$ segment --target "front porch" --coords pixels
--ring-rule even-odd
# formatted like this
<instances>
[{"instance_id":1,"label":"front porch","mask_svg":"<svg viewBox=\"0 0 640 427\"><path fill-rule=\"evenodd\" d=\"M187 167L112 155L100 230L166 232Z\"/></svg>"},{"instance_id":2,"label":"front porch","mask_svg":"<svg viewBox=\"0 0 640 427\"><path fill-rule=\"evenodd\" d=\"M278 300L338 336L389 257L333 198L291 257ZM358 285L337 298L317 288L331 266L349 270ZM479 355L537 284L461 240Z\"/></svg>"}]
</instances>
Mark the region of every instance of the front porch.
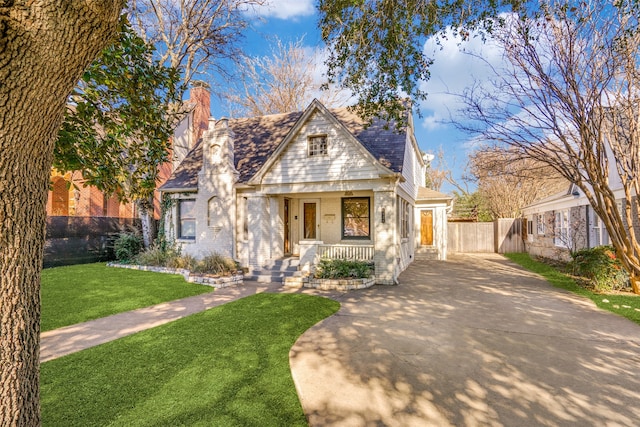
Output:
<instances>
[{"instance_id":1,"label":"front porch","mask_svg":"<svg viewBox=\"0 0 640 427\"><path fill-rule=\"evenodd\" d=\"M405 252L413 254L412 249L400 252L400 246L410 246L411 239L404 239L400 242L396 228L398 224L396 194L386 188L383 190L355 190L322 192L271 194L247 193L239 194L239 205L237 259L252 271L264 270L276 260L299 256L299 270L307 274L312 273L316 264L322 259L340 259L370 262L374 265L377 283L393 284L401 268L398 258Z\"/></svg>"},{"instance_id":2,"label":"front porch","mask_svg":"<svg viewBox=\"0 0 640 427\"><path fill-rule=\"evenodd\" d=\"M361 261L373 264L374 260L375 249L373 245L356 245L338 244L332 245L321 242L313 241L305 241L301 246L301 256L287 256L280 258L267 260L263 265L258 268L252 268L245 277L245 280L264 282L286 282L291 278L298 278L307 277L313 274L315 265L322 259L338 260Z\"/></svg>"}]
</instances>

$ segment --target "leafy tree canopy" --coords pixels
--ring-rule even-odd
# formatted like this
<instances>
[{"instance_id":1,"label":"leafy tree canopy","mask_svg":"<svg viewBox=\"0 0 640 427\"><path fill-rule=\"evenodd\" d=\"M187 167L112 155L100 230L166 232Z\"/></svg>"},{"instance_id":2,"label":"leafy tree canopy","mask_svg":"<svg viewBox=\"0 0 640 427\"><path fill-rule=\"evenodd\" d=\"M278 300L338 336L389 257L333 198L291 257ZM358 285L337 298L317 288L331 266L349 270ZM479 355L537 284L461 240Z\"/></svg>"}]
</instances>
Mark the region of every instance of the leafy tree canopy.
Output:
<instances>
[{"instance_id":1,"label":"leafy tree canopy","mask_svg":"<svg viewBox=\"0 0 640 427\"><path fill-rule=\"evenodd\" d=\"M155 189L158 166L167 160L170 146L170 137L179 114L180 96L183 91L179 86L180 74L178 69L166 67L152 59L154 48L143 41L122 18L119 36L85 71L68 101L64 122L59 132L54 152L54 167L62 171L80 170L88 183L109 194L117 193L124 200L147 198Z\"/></svg>"},{"instance_id":2,"label":"leafy tree canopy","mask_svg":"<svg viewBox=\"0 0 640 427\"><path fill-rule=\"evenodd\" d=\"M360 98L356 110L363 118L376 116L402 124L406 121L404 99L408 97L415 101L425 100L427 94L419 84L430 77L429 68L434 60L425 55L423 47L427 38L440 35L449 27L453 27L464 38L468 37L471 29L481 29L489 31L495 22L492 18L501 11L518 10L526 6L527 2L516 0L459 0L437 1L415 0L319 0L320 24L323 39L329 47L328 74L330 82L337 82Z\"/></svg>"}]
</instances>

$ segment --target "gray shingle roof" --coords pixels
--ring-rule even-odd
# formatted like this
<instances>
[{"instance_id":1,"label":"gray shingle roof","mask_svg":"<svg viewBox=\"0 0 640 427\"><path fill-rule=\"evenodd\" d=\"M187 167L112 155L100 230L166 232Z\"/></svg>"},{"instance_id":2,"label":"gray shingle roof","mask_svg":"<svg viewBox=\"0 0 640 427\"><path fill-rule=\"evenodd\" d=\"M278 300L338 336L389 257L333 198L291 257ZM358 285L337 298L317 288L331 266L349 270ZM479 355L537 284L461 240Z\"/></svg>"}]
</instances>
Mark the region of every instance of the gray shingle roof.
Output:
<instances>
[{"instance_id":1,"label":"gray shingle roof","mask_svg":"<svg viewBox=\"0 0 640 427\"><path fill-rule=\"evenodd\" d=\"M452 197L446 194L424 187L418 187L418 192L416 200L421 201L444 200L452 200Z\"/></svg>"},{"instance_id":2,"label":"gray shingle roof","mask_svg":"<svg viewBox=\"0 0 640 427\"><path fill-rule=\"evenodd\" d=\"M239 173L239 182L246 183L253 177L276 150L304 112L290 113L229 120L229 127L234 131L234 152L235 166ZM406 136L406 131L393 131L393 124L386 130L382 121L374 121L371 126L365 129L364 121L346 108L329 110L362 145L384 166L395 172L402 173ZM202 140L200 140L173 173L169 179L160 189L164 191L197 191L198 172L202 169Z\"/></svg>"}]
</instances>

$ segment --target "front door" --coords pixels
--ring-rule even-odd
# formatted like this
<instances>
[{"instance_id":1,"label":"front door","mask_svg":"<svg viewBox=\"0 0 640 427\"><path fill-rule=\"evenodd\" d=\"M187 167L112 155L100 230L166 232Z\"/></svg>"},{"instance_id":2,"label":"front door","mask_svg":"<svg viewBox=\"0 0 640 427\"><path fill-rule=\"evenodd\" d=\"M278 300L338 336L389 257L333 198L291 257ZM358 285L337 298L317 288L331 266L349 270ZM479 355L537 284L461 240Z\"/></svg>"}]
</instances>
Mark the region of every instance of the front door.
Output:
<instances>
[{"instance_id":1,"label":"front door","mask_svg":"<svg viewBox=\"0 0 640 427\"><path fill-rule=\"evenodd\" d=\"M433 210L421 210L421 246L433 246Z\"/></svg>"},{"instance_id":2,"label":"front door","mask_svg":"<svg viewBox=\"0 0 640 427\"><path fill-rule=\"evenodd\" d=\"M284 255L290 255L291 253L290 220L290 199L285 198L284 201Z\"/></svg>"},{"instance_id":3,"label":"front door","mask_svg":"<svg viewBox=\"0 0 640 427\"><path fill-rule=\"evenodd\" d=\"M319 207L319 201L315 199L309 199L307 200L301 200L301 215L303 220L302 223L302 239L307 240L319 240L319 220L320 216Z\"/></svg>"}]
</instances>

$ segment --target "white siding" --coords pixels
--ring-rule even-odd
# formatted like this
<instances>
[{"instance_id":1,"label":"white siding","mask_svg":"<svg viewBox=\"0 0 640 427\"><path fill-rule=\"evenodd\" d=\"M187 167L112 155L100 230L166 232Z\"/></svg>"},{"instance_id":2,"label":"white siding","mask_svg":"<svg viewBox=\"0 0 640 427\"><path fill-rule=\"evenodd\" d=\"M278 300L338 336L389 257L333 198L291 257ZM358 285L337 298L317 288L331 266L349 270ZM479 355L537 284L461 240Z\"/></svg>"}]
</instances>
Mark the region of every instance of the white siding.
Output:
<instances>
[{"instance_id":1,"label":"white siding","mask_svg":"<svg viewBox=\"0 0 640 427\"><path fill-rule=\"evenodd\" d=\"M406 180L399 185L413 200L417 197L418 186L422 185L424 177L420 177L422 173L418 157L419 153L418 154L410 140L410 136L408 136L405 145L405 149L402 174L405 179Z\"/></svg>"},{"instance_id":2,"label":"white siding","mask_svg":"<svg viewBox=\"0 0 640 427\"><path fill-rule=\"evenodd\" d=\"M368 156L364 154L363 149L342 130L322 114L315 112L281 154L280 158L276 160L269 171L265 174L262 183L269 184L358 180L374 179L379 177L379 171ZM328 155L309 157L307 151L307 137L313 135L322 135L327 134L328 150Z\"/></svg>"},{"instance_id":3,"label":"white siding","mask_svg":"<svg viewBox=\"0 0 640 427\"><path fill-rule=\"evenodd\" d=\"M341 198L335 197L337 198L325 198L321 199L321 231L320 233L322 241L327 244L333 244L340 243L341 237L341 225L342 221L341 202Z\"/></svg>"}]
</instances>

